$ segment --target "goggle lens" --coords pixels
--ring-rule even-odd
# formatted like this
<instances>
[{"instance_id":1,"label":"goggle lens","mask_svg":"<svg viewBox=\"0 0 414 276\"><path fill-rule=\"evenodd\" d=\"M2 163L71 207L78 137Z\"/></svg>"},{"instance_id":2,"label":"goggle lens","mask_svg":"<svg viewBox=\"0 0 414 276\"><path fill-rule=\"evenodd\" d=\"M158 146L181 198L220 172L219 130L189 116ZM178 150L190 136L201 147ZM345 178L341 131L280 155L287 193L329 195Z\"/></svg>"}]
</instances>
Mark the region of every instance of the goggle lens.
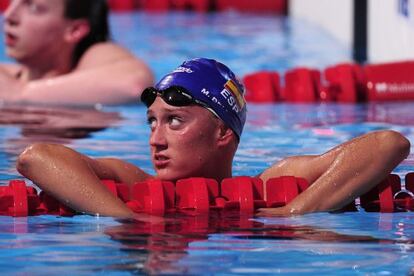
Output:
<instances>
[{"instance_id":1,"label":"goggle lens","mask_svg":"<svg viewBox=\"0 0 414 276\"><path fill-rule=\"evenodd\" d=\"M171 87L160 91L152 87L149 87L144 90L141 95L141 100L148 108L152 105L158 95L168 104L172 106L178 106L178 107L191 105L196 103L189 93L184 88L178 87Z\"/></svg>"}]
</instances>

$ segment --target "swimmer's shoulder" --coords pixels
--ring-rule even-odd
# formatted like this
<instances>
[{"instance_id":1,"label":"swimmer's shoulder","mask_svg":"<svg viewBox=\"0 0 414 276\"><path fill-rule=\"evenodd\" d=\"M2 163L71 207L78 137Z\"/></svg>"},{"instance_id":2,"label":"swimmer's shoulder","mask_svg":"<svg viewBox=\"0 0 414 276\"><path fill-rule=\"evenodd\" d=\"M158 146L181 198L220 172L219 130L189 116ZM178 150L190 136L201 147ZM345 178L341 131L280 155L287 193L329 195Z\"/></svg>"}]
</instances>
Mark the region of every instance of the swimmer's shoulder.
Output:
<instances>
[{"instance_id":1,"label":"swimmer's shoulder","mask_svg":"<svg viewBox=\"0 0 414 276\"><path fill-rule=\"evenodd\" d=\"M12 77L19 79L21 74L22 74L23 68L21 65L13 63L0 63L0 72L7 74Z\"/></svg>"},{"instance_id":2,"label":"swimmer's shoulder","mask_svg":"<svg viewBox=\"0 0 414 276\"><path fill-rule=\"evenodd\" d=\"M101 65L111 64L112 63L126 60L130 60L140 64L144 66L145 64L142 60L135 56L127 49L115 43L111 42L101 42L93 45L86 51L78 62L77 69L82 69L89 68Z\"/></svg>"}]
</instances>

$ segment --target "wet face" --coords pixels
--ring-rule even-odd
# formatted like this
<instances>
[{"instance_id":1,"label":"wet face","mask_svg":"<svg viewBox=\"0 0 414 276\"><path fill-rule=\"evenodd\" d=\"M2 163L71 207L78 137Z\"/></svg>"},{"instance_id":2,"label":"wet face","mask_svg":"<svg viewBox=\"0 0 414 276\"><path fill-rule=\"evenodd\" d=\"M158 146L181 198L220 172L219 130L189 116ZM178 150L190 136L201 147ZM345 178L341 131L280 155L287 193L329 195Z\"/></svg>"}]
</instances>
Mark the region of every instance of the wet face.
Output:
<instances>
[{"instance_id":1,"label":"wet face","mask_svg":"<svg viewBox=\"0 0 414 276\"><path fill-rule=\"evenodd\" d=\"M211 172L218 163L216 159L218 147L216 142L220 132L219 121L206 109L200 106L196 105L181 107L176 107L168 105L161 99L158 96L155 101L148 109L147 115L149 124L151 129L150 144L152 161L158 177L164 180L174 181L183 178L200 176L201 177L211 176Z\"/></svg>"},{"instance_id":2,"label":"wet face","mask_svg":"<svg viewBox=\"0 0 414 276\"><path fill-rule=\"evenodd\" d=\"M12 0L4 15L4 20L5 46L7 55L12 58L23 64L27 63L44 62L49 59L53 59L55 55L59 55L64 39L64 33L69 21L64 18L64 0Z\"/></svg>"}]
</instances>

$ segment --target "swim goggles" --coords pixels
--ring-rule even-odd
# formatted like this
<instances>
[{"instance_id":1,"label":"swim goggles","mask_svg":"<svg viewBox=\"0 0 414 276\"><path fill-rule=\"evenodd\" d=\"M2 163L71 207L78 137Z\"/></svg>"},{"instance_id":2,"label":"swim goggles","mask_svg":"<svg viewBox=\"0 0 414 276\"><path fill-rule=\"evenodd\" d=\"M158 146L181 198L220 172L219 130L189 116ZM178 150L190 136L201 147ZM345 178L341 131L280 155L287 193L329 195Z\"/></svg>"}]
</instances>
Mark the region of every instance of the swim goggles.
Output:
<instances>
[{"instance_id":1,"label":"swim goggles","mask_svg":"<svg viewBox=\"0 0 414 276\"><path fill-rule=\"evenodd\" d=\"M196 99L192 97L188 90L182 87L178 86L172 86L164 90L158 90L153 87L149 87L144 90L141 95L141 100L148 108L152 105L158 95L163 99L163 101L169 105L179 107L187 106L195 104L199 105L207 109L211 112L217 117L220 118L215 111L203 102Z\"/></svg>"}]
</instances>

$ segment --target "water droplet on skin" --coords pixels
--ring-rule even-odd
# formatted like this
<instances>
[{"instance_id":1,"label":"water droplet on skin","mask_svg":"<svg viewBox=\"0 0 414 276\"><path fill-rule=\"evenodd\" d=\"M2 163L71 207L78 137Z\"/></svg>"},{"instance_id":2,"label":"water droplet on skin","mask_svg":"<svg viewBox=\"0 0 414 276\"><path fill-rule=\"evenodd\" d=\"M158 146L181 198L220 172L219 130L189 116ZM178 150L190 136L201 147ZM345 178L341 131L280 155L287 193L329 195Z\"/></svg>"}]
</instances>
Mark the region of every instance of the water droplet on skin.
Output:
<instances>
[{"instance_id":1,"label":"water droplet on skin","mask_svg":"<svg viewBox=\"0 0 414 276\"><path fill-rule=\"evenodd\" d=\"M101 103L96 103L94 107L95 109L99 111L100 110L102 110L103 106Z\"/></svg>"}]
</instances>

